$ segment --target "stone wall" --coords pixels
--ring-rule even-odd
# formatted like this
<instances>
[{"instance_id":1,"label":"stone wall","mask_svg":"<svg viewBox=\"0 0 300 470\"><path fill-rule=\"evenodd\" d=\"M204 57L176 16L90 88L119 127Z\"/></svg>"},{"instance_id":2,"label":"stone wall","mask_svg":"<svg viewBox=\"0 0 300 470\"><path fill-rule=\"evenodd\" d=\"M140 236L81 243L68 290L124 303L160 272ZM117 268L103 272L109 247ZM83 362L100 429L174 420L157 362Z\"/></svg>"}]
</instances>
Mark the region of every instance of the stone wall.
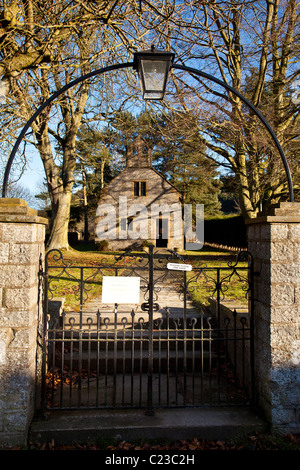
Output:
<instances>
[{"instance_id":1,"label":"stone wall","mask_svg":"<svg viewBox=\"0 0 300 470\"><path fill-rule=\"evenodd\" d=\"M249 227L248 238L248 248L254 258L254 279L255 343L255 366L257 401L274 429L285 432L300 432L300 203L281 203L281 205L273 208L269 214L247 221Z\"/></svg>"},{"instance_id":2,"label":"stone wall","mask_svg":"<svg viewBox=\"0 0 300 470\"><path fill-rule=\"evenodd\" d=\"M223 334L227 340L226 345L227 351L233 367L236 371L237 376L240 382L248 391L250 397L252 392L251 373L251 345L250 339L251 333L248 331L244 331L250 328L250 320L248 307L239 303L231 299L224 299L219 303L220 321L220 328L223 329ZM210 297L209 302L209 307L210 311L216 319L218 316L218 303L216 299ZM243 332L243 323L245 329Z\"/></svg>"},{"instance_id":3,"label":"stone wall","mask_svg":"<svg viewBox=\"0 0 300 470\"><path fill-rule=\"evenodd\" d=\"M40 257L44 255L45 226L48 221L38 216L36 211L29 208L27 202L19 199L0 199L0 333L0 448L26 444L27 433L35 408L35 389L37 354L37 334L41 317L41 311L39 301L39 281L38 276Z\"/></svg>"}]
</instances>

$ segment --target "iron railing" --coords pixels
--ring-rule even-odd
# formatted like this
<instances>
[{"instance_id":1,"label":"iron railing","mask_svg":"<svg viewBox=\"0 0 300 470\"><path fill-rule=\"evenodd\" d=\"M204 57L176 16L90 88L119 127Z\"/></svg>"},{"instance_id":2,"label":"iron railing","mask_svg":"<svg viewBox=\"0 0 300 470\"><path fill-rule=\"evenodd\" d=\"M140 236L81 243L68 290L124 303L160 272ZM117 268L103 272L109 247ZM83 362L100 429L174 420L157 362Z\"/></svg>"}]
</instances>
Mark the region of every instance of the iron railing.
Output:
<instances>
[{"instance_id":1,"label":"iron railing","mask_svg":"<svg viewBox=\"0 0 300 470\"><path fill-rule=\"evenodd\" d=\"M251 255L247 252L240 252L234 262L216 266L196 263L168 250L155 251L150 245L149 252L137 255L127 252L119 256L103 258L90 266L77 266L66 263L61 253L56 251L47 253L44 274L44 326L42 392L42 410L64 409L117 408L144 408L147 414L152 414L157 407L185 407L250 404L253 398L253 325L254 321L252 287L253 272ZM104 275L125 276L139 276L141 280L141 305L101 305L101 280ZM66 308L55 315L49 316L49 306L52 299L61 294L61 283L64 293L77 302L77 306ZM244 300L243 309L227 310L235 289ZM179 264L191 263L192 271L168 269L169 263L175 260Z\"/></svg>"}]
</instances>

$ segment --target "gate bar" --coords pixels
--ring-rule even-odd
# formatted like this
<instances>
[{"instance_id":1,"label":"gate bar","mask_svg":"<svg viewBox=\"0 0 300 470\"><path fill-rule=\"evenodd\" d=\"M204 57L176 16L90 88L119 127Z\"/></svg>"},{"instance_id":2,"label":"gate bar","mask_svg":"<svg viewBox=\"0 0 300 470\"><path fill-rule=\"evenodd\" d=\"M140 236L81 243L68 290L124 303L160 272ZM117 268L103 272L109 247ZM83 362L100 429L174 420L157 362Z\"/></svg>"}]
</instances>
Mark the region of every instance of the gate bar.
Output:
<instances>
[{"instance_id":1,"label":"gate bar","mask_svg":"<svg viewBox=\"0 0 300 470\"><path fill-rule=\"evenodd\" d=\"M153 272L154 268L153 261L153 252L154 246L150 244L149 249L149 333L149 337L148 342L149 340L148 351L148 385L147 389L148 393L147 400L147 409L145 414L149 416L154 416L153 403L152 389L153 369L153 295L154 285Z\"/></svg>"}]
</instances>

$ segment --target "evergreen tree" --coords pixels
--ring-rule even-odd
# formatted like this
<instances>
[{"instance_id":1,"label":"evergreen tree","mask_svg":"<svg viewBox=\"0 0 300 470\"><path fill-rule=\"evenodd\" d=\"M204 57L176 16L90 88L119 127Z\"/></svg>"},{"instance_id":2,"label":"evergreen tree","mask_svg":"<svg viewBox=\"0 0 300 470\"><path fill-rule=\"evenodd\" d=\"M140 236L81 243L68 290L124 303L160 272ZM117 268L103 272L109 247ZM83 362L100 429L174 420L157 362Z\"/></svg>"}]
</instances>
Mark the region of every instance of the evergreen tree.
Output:
<instances>
[{"instance_id":1,"label":"evergreen tree","mask_svg":"<svg viewBox=\"0 0 300 470\"><path fill-rule=\"evenodd\" d=\"M138 135L144 139L152 150L153 167L181 192L183 203L190 204L205 204L205 215L215 215L220 211L221 205L218 199L221 184L216 171L216 166L206 156L206 147L200 143L199 132L195 116L190 112L155 114L147 110L136 117L128 112L118 113L112 123L115 130L114 141L115 150L125 157L128 147Z\"/></svg>"},{"instance_id":2,"label":"evergreen tree","mask_svg":"<svg viewBox=\"0 0 300 470\"><path fill-rule=\"evenodd\" d=\"M78 134L78 138L76 146L77 151L76 180L75 187L79 188L77 202L71 209L71 215L75 214L77 218L81 218L84 213L84 238L87 242L89 238L88 229L88 220L90 216L93 217L102 191L105 186L122 168L122 159L115 153L113 144L114 136L114 132L108 127L104 127L101 131L94 127L82 126Z\"/></svg>"},{"instance_id":3,"label":"evergreen tree","mask_svg":"<svg viewBox=\"0 0 300 470\"><path fill-rule=\"evenodd\" d=\"M172 113L162 118L159 124L161 135L160 141L156 145L154 156L154 167L164 175L182 194L184 204L204 204L205 208L205 215L216 215L221 210L221 205L218 198L221 184L215 166L206 156L206 148L201 142L199 138L199 132L195 118L192 113L182 112L184 113Z\"/></svg>"}]
</instances>

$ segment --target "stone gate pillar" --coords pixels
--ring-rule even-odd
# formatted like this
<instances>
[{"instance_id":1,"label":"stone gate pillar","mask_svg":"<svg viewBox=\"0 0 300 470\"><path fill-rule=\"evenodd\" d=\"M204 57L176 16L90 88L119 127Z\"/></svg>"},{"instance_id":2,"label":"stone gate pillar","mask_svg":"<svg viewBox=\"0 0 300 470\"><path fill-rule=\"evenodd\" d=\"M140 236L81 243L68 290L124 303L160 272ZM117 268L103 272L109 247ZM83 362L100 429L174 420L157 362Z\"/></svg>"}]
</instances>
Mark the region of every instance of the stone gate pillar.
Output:
<instances>
[{"instance_id":1,"label":"stone gate pillar","mask_svg":"<svg viewBox=\"0 0 300 470\"><path fill-rule=\"evenodd\" d=\"M37 335L41 314L39 295L39 282L38 275L40 256L44 256L45 227L47 220L38 216L37 211L29 208L27 202L19 199L6 199L0 199L0 448L24 445L27 439L28 428L32 419L35 407L35 385L37 354Z\"/></svg>"},{"instance_id":2,"label":"stone gate pillar","mask_svg":"<svg viewBox=\"0 0 300 470\"><path fill-rule=\"evenodd\" d=\"M300 432L300 203L282 203L274 208L266 215L260 215L255 219L248 220L248 248L254 259L254 299L255 331L254 335L256 396L258 404L264 412L273 430L284 433Z\"/></svg>"}]
</instances>

